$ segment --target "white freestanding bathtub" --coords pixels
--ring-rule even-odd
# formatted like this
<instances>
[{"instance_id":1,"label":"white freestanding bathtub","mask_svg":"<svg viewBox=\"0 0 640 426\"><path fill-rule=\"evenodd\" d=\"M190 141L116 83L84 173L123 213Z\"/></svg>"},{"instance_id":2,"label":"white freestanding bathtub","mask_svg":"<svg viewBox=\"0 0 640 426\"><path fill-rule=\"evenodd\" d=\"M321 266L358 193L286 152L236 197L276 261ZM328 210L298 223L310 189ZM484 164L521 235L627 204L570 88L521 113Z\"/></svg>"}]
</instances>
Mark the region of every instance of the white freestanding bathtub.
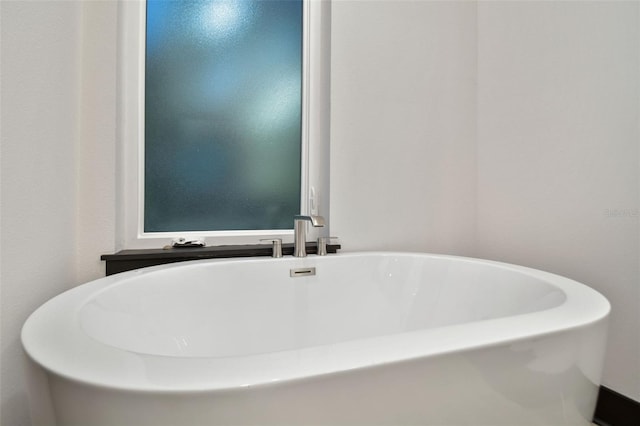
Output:
<instances>
[{"instance_id":1,"label":"white freestanding bathtub","mask_svg":"<svg viewBox=\"0 0 640 426\"><path fill-rule=\"evenodd\" d=\"M537 270L489 261L438 255L398 253L349 253L321 257L195 261L133 271L100 279L67 291L43 305L27 320L21 335L28 356L47 371L58 426L327 425L589 425L595 405L602 368L609 303L601 294L577 282Z\"/></svg>"}]
</instances>

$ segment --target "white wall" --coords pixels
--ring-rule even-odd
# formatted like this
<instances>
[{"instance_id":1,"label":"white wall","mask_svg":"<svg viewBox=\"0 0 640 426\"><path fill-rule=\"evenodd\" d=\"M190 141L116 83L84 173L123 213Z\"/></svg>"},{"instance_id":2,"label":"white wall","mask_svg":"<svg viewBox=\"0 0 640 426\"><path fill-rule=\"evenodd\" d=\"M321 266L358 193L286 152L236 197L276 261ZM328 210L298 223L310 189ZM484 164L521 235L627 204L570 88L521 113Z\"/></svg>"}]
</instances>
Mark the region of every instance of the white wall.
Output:
<instances>
[{"instance_id":1,"label":"white wall","mask_svg":"<svg viewBox=\"0 0 640 426\"><path fill-rule=\"evenodd\" d=\"M450 253L470 253L474 237L475 213L475 140L476 10L474 2L336 1L332 6L331 142L331 233L341 238L344 250L408 250Z\"/></svg>"},{"instance_id":2,"label":"white wall","mask_svg":"<svg viewBox=\"0 0 640 426\"><path fill-rule=\"evenodd\" d=\"M2 286L1 315L2 358L1 367L2 425L20 426L30 424L25 389L25 361L19 339L19 332L26 317L43 302L75 284L75 226L76 214L75 191L76 183L75 166L78 135L77 105L79 72L78 63L78 8L77 3L3 2L1 11L2 43L2 108L1 211L2 225L1 234L2 252L0 281Z\"/></svg>"},{"instance_id":3,"label":"white wall","mask_svg":"<svg viewBox=\"0 0 640 426\"><path fill-rule=\"evenodd\" d=\"M601 291L610 301L613 307L604 377L604 385L640 401L640 264L639 237L640 53L640 2L480 2L478 6L478 256L532 266L571 277Z\"/></svg>"},{"instance_id":4,"label":"white wall","mask_svg":"<svg viewBox=\"0 0 640 426\"><path fill-rule=\"evenodd\" d=\"M99 254L113 250L115 211L114 195L115 169L115 2L13 1L0 3L1 25L2 96L1 123L1 267L0 271L1 301L1 400L0 425L23 426L46 423L51 414L39 391L46 389L46 379L28 366L19 341L20 329L29 314L48 299L75 285L103 274L104 266L99 260ZM31 398L36 404L33 424L29 417L27 383L32 388Z\"/></svg>"},{"instance_id":5,"label":"white wall","mask_svg":"<svg viewBox=\"0 0 640 426\"><path fill-rule=\"evenodd\" d=\"M82 14L82 24L81 63L82 71L80 103L81 114L80 125L80 142L78 146L77 183L78 210L76 252L77 282L84 283L104 275L105 265L99 255L114 252L116 245L116 116L117 88L116 83L117 71L117 3L113 1L91 1L83 3Z\"/></svg>"}]
</instances>

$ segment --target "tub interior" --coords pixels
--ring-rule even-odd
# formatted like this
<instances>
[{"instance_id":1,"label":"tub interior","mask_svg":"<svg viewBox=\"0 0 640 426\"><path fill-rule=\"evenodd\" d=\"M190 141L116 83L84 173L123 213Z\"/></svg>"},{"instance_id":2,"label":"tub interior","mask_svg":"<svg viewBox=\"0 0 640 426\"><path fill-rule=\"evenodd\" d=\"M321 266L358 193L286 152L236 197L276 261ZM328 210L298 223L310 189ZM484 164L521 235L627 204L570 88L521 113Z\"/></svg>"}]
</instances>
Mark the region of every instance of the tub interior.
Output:
<instances>
[{"instance_id":1,"label":"tub interior","mask_svg":"<svg viewBox=\"0 0 640 426\"><path fill-rule=\"evenodd\" d=\"M132 276L105 288L85 302L78 311L78 320L85 333L101 343L136 353L175 357L237 357L290 350L417 330L519 315L549 309L562 304L567 297L562 290L533 276L505 268L465 260L407 256L386 257L363 256L268 260L264 259L187 264ZM303 266L316 266L316 276L290 278L289 270Z\"/></svg>"}]
</instances>

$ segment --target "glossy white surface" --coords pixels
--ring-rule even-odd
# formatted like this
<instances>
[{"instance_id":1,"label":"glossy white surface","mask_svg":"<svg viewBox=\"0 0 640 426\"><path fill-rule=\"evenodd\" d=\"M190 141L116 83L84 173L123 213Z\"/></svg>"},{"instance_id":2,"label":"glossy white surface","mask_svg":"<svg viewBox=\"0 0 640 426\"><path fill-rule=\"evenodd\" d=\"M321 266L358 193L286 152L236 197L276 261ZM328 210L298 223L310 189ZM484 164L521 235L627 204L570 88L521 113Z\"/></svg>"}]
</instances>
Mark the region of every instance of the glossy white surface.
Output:
<instances>
[{"instance_id":1,"label":"glossy white surface","mask_svg":"<svg viewBox=\"0 0 640 426\"><path fill-rule=\"evenodd\" d=\"M516 399L503 408L522 424L562 424L590 419L599 381L609 304L601 295L582 284L537 270L481 260L437 255L397 253L353 253L319 257L272 259L209 260L144 269L101 279L68 291L43 305L26 321L22 336L24 346L31 358L50 372L54 401L66 424L96 418L119 424L148 424L130 412L136 399L144 413L146 404L158 404L153 395L169 398L168 411L154 420L167 419L195 404L208 422L260 424L281 423L371 423L393 424L452 419L457 424L472 424L483 416L465 419L455 410L426 406L414 398L444 399L469 404L475 392L489 406ZM119 409L97 414L93 403L82 407L73 402L79 392L86 397L94 392L96 401L116 397L128 402ZM265 403L292 403L293 391L300 413L271 413ZM317 276L290 278L288 269L316 266ZM369 396L348 408L335 406L331 415L318 407L328 407L359 396ZM387 407L382 413L370 406L372 400ZM484 414L496 424L505 424L491 417L495 407ZM202 396L215 394L216 404ZM569 407L576 396L575 415ZM175 417L182 424L199 424ZM203 398L202 407L194 402Z\"/></svg>"},{"instance_id":2,"label":"glossy white surface","mask_svg":"<svg viewBox=\"0 0 640 426\"><path fill-rule=\"evenodd\" d=\"M352 256L322 257L305 261L289 259L276 262L266 259L199 263L178 268L164 268L161 273L139 274L106 287L83 302L77 314L80 327L88 336L119 349L145 354L179 357L242 357L267 353L296 350L351 341L535 312L558 306L566 300L565 292L533 276L518 276L518 286L513 285L513 272L475 263L410 256ZM289 269L311 264L317 267L317 276L290 278Z\"/></svg>"}]
</instances>

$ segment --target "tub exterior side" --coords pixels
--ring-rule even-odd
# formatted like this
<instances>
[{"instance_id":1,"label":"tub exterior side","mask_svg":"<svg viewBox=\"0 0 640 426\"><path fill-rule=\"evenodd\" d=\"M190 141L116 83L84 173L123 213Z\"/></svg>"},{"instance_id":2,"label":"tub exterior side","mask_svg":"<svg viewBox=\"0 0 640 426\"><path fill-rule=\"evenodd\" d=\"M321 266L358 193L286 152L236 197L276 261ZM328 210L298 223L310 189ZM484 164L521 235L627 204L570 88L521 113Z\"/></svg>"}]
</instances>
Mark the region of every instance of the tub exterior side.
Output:
<instances>
[{"instance_id":1,"label":"tub exterior side","mask_svg":"<svg viewBox=\"0 0 640 426\"><path fill-rule=\"evenodd\" d=\"M281 425L285 424L306 425L505 425L589 425L595 408L604 354L607 318L585 326L540 337L477 349L467 350L263 385L209 392L171 392L159 393L112 390L71 381L49 373L49 380L59 426L118 426Z\"/></svg>"}]
</instances>

